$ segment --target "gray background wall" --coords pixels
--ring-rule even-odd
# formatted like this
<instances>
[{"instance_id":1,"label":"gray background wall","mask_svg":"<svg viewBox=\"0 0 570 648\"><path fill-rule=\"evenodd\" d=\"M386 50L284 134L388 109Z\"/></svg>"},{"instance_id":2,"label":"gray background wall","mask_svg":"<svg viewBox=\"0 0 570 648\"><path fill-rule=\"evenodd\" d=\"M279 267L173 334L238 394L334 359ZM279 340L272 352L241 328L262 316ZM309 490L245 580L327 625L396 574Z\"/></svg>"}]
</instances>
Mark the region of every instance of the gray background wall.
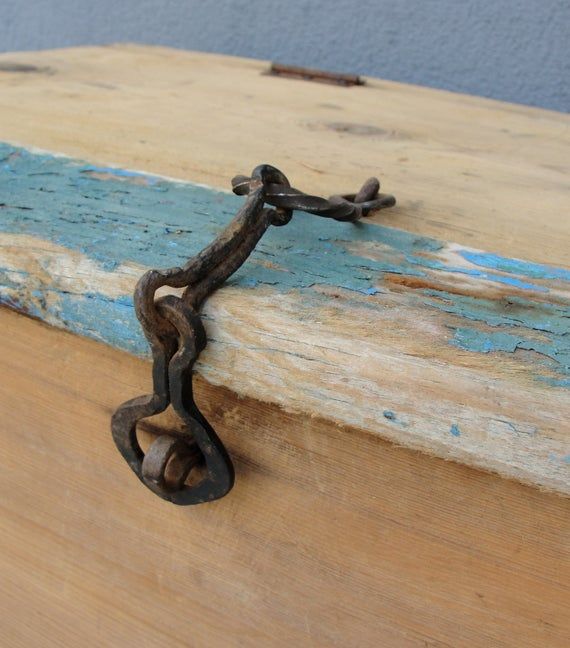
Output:
<instances>
[{"instance_id":1,"label":"gray background wall","mask_svg":"<svg viewBox=\"0 0 570 648\"><path fill-rule=\"evenodd\" d=\"M376 76L566 111L570 111L570 0L127 0L0 0L0 51L35 49L126 41L148 43L275 60L280 62Z\"/></svg>"}]
</instances>

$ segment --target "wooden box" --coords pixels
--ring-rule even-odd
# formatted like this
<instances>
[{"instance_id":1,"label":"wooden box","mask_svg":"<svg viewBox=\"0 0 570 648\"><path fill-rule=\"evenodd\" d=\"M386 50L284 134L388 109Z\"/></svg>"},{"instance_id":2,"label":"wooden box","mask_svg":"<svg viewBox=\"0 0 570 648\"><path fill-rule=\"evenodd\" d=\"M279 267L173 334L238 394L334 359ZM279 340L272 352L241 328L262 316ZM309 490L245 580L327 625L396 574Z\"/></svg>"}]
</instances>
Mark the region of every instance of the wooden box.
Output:
<instances>
[{"instance_id":1,"label":"wooden box","mask_svg":"<svg viewBox=\"0 0 570 648\"><path fill-rule=\"evenodd\" d=\"M2 457L1 469L0 638L1 646L176 646L565 647L569 646L570 338L570 231L568 214L569 118L562 114L372 79L362 86L341 87L267 75L264 62L155 48L120 46L0 55L0 245ZM131 295L136 280L146 269L180 264L211 241L244 201L230 193L230 178L265 162L279 166L297 188L321 195L355 191L369 175L377 175L399 204L354 226L297 213L288 227L271 229L242 269L205 303L204 316L209 343L196 368L197 401L227 447L236 465L236 487L219 502L181 508L162 501L139 483L114 446L108 423L119 403L150 390L149 352L135 317Z\"/></svg>"}]
</instances>

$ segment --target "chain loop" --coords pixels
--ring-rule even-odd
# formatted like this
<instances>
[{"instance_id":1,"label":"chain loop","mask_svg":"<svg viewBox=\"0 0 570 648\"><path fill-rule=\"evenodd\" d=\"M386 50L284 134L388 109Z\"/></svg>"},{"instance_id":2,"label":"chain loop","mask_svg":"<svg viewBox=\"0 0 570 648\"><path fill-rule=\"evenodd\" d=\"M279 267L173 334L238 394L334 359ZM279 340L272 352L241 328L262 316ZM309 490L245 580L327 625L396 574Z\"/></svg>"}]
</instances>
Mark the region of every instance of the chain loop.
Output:
<instances>
[{"instance_id":1,"label":"chain loop","mask_svg":"<svg viewBox=\"0 0 570 648\"><path fill-rule=\"evenodd\" d=\"M245 203L231 222L213 242L183 266L162 270L150 270L138 281L134 294L135 312L151 348L153 360L153 393L132 399L122 404L112 416L112 434L117 447L138 478L150 489L165 500L182 505L211 501L227 494L234 484L234 469L228 453L194 401L192 381L193 365L208 341L198 312L203 301L243 264L270 225L279 226L287 224L297 210L336 220L353 222L375 210L392 206L396 203L393 196L379 193L380 183L376 178L368 179L357 194L332 196L328 199L305 194L291 187L287 177L279 170L269 165L260 165L254 169L251 176L236 176L232 181L233 192L247 197ZM157 436L145 454L137 439L136 426L142 420L164 412L170 404L183 424L183 430ZM156 299L156 291L165 286L185 289L181 297L169 295ZM186 484L189 473L200 465L205 465L205 475L198 483Z\"/></svg>"}]
</instances>

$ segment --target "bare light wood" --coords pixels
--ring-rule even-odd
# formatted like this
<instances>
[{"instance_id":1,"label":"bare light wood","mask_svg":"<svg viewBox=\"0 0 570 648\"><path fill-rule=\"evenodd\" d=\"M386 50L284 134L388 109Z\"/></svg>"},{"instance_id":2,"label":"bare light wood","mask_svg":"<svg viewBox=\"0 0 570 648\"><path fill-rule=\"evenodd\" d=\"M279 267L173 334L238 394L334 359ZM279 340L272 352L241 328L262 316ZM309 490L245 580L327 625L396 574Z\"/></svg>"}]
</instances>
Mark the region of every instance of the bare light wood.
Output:
<instances>
[{"instance_id":1,"label":"bare light wood","mask_svg":"<svg viewBox=\"0 0 570 648\"><path fill-rule=\"evenodd\" d=\"M149 364L103 345L62 332L2 309L0 313L2 372L0 391L2 461L0 508L0 644L12 648L83 646L151 647L174 646L212 647L251 646L465 647L566 648L570 634L569 546L570 524L568 500L462 466L393 446L374 436L243 399L199 380L197 397L237 461L237 486L230 496L212 505L180 509L165 503L138 484L114 448L108 429L110 412L122 400L149 388Z\"/></svg>"},{"instance_id":2,"label":"bare light wood","mask_svg":"<svg viewBox=\"0 0 570 648\"><path fill-rule=\"evenodd\" d=\"M398 208L377 218L382 222L418 233L527 260L570 266L568 235L569 116L555 112L369 78L366 86L346 88L264 75L269 63L232 57L134 45L0 54L0 140L57 151L107 164L114 163L227 189L230 178L237 172L247 173L260 162L269 161L286 171L293 184L325 194L339 190L353 191L364 175L379 174L385 181L385 191L397 193ZM36 66L37 72L26 73L5 71L12 62Z\"/></svg>"},{"instance_id":3,"label":"bare light wood","mask_svg":"<svg viewBox=\"0 0 570 648\"><path fill-rule=\"evenodd\" d=\"M467 452L449 438L438 451L562 490L568 484L563 444L568 441L568 393L533 381L525 363L540 365L540 358L474 355L449 346L449 325L461 325L455 314L427 312L408 278L397 274L383 278L381 308L363 302L351 312L337 289L326 293L336 305L316 313L292 294L282 294L278 313L270 288L247 292L228 288L208 302L209 330L223 344L211 343L200 367L201 374L235 391L198 379L198 401L236 460L237 486L229 496L211 505L181 510L162 502L138 483L112 444L108 420L119 402L150 389L150 365L115 349L53 329L5 310L0 311L1 349L0 645L11 647L90 646L180 646L467 647L566 648L570 639L570 502L553 494L386 443L391 421L383 417L382 367L395 375L390 394L406 415L398 443L411 431L431 436L430 421L460 421ZM229 178L265 160L283 167L294 184L322 194L353 189L367 174L378 173L400 201L395 211L375 217L377 221L447 241L440 253L459 264L456 243L532 261L570 267L567 208L568 117L556 113L375 80L360 88L339 88L265 76L263 62L135 46L0 55L0 140L227 188ZM109 273L78 252L22 233L3 235L1 249L12 282L21 269L30 272L29 305L39 293L57 307L58 293L95 289L110 297L127 295L142 268L129 264ZM505 298L513 294L484 282L434 272L427 286L480 300ZM293 333L273 342L281 355L266 377L259 369L259 341L280 327ZM324 374L316 360L334 364L335 388L352 402L349 409L313 388ZM568 291L553 281L536 303L565 305ZM267 383L272 379L286 385L296 373L298 380L279 403L293 411L280 409ZM37 66L33 72L9 72L11 62ZM299 336L299 317L312 320L314 327ZM249 322L251 341L236 331L240 321ZM234 393L263 393L270 404ZM316 356L295 357L299 343ZM357 320L360 338L345 334ZM358 345L359 358L342 352ZM316 346L325 333L331 348ZM484 456L476 441L492 451Z\"/></svg>"}]
</instances>

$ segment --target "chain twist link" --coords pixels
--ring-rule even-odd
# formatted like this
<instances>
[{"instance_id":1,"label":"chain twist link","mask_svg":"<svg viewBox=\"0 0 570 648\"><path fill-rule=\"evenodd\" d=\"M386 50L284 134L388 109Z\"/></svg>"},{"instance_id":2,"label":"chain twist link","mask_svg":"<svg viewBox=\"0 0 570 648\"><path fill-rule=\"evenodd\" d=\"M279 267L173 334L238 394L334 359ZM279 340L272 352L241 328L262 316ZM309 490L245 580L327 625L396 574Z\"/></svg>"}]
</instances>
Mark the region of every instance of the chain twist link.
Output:
<instances>
[{"instance_id":1,"label":"chain twist link","mask_svg":"<svg viewBox=\"0 0 570 648\"><path fill-rule=\"evenodd\" d=\"M153 361L153 393L132 399L122 404L113 415L111 427L114 440L120 452L140 480L150 489L165 500L182 505L211 501L224 496L233 487L234 469L226 449L195 403L192 382L193 366L208 340L198 310L204 300L244 263L270 225L282 226L288 223L296 210L342 221L355 221L375 210L392 206L396 203L393 196L379 193L380 184L376 178L368 179L357 194L332 196L328 199L309 195L291 187L284 173L269 165L260 165L254 169L250 177L236 176L232 181L233 192L246 196L246 201L235 217L214 241L182 267L148 271L138 281L134 294L135 312L151 348ZM184 425L180 431L159 435L144 454L138 441L136 427L141 420L162 413L170 404ZM205 466L205 475L198 483L186 484L190 472L201 464ZM156 291L165 286L184 290L182 296L168 295L156 299Z\"/></svg>"}]
</instances>

